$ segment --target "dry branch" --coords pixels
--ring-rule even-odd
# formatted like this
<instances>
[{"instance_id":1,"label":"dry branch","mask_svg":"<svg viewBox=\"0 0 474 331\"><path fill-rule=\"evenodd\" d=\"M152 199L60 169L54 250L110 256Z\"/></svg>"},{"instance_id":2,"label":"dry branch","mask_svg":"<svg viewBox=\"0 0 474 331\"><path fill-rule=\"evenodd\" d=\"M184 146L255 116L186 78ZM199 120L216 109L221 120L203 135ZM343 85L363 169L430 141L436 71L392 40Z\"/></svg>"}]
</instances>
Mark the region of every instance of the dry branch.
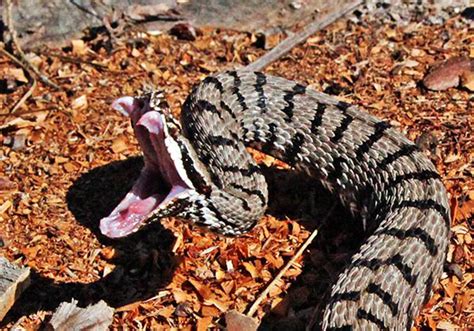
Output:
<instances>
[{"instance_id":1,"label":"dry branch","mask_svg":"<svg viewBox=\"0 0 474 331\"><path fill-rule=\"evenodd\" d=\"M305 41L308 37L327 26L336 20L358 7L363 1L357 0L344 7L340 10L333 12L322 19L314 22L308 25L301 31L288 37L266 54L244 68L250 71L259 71L263 69L271 63L282 57L284 55L297 45Z\"/></svg>"},{"instance_id":2,"label":"dry branch","mask_svg":"<svg viewBox=\"0 0 474 331\"><path fill-rule=\"evenodd\" d=\"M57 90L61 90L61 87L56 84L50 80L47 76L40 72L38 68L31 64L31 63L27 58L20 45L15 28L14 27L12 16L12 4L11 0L6 0L6 22L11 35L12 40L21 63L25 66L39 78L44 84Z\"/></svg>"}]
</instances>

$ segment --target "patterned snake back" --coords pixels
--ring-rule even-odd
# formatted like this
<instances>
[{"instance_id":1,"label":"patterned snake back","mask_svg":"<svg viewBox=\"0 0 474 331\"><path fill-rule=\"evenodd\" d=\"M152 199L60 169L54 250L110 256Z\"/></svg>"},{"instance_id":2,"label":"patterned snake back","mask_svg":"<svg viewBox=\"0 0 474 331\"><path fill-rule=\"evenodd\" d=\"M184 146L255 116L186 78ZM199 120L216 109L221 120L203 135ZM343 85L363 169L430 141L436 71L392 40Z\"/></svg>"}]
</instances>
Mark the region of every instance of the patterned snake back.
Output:
<instances>
[{"instance_id":1,"label":"patterned snake back","mask_svg":"<svg viewBox=\"0 0 474 331\"><path fill-rule=\"evenodd\" d=\"M268 195L265 179L245 146L251 146L285 162L294 168L320 180L325 187L338 194L344 204L354 213L361 216L368 228L375 230L352 258L350 264L338 278L324 311L322 329L354 328L360 330L383 329L409 329L432 288L441 274L449 238L450 214L446 191L434 166L413 144L388 124L350 105L291 81L259 73L240 71L228 71L204 79L187 98L181 113L181 122L184 138L189 145L182 154L186 170L192 178L200 178L202 191L179 215L225 235L238 235L251 229L266 210Z\"/></svg>"}]
</instances>

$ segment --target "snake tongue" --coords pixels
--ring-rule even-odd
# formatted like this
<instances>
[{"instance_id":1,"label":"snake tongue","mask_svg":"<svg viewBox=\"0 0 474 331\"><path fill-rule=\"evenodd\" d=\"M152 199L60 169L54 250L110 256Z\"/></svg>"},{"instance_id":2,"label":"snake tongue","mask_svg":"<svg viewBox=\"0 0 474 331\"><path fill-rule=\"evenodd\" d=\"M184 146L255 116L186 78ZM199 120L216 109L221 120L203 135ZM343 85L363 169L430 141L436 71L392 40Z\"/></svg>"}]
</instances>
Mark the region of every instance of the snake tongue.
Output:
<instances>
[{"instance_id":1,"label":"snake tongue","mask_svg":"<svg viewBox=\"0 0 474 331\"><path fill-rule=\"evenodd\" d=\"M163 197L159 195L153 195L144 199L142 199L131 191L110 215L110 216L103 218L100 222L100 229L103 234L111 238L118 238L123 237L138 230L143 222L145 221L148 216L159 204Z\"/></svg>"}]
</instances>

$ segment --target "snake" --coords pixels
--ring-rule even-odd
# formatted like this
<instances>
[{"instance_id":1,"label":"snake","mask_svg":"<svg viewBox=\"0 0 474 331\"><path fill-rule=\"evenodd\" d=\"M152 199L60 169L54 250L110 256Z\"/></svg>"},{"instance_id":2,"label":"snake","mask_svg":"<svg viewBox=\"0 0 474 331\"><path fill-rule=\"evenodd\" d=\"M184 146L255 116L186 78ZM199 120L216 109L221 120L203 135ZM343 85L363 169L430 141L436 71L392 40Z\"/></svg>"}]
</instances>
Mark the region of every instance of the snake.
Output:
<instances>
[{"instance_id":1,"label":"snake","mask_svg":"<svg viewBox=\"0 0 474 331\"><path fill-rule=\"evenodd\" d=\"M226 236L238 236L251 230L265 213L268 201L268 189L264 174L246 147L254 148L284 162L293 169L315 179L339 198L343 205L362 220L361 226L372 230L335 281L317 327L324 330L393 330L409 329L442 273L449 239L451 218L447 192L434 165L423 152L388 122L371 115L358 107L293 81L259 72L236 69L208 76L195 86L182 105L180 120L173 116L164 91L157 90L134 96L123 96L114 101L112 107L130 117L134 131L144 156L144 166L131 189L111 213L100 221L100 230L106 236L113 238L124 237L140 229L145 225L165 217L178 217Z\"/></svg>"}]
</instances>

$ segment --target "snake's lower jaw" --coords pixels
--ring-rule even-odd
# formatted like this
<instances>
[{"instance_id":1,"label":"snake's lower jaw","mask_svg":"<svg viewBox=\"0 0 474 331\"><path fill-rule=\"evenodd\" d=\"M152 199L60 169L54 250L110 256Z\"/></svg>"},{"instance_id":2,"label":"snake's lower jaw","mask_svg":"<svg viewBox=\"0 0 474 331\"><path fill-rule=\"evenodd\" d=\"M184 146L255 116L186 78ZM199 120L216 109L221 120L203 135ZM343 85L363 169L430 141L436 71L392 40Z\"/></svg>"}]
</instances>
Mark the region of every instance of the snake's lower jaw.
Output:
<instances>
[{"instance_id":1,"label":"snake's lower jaw","mask_svg":"<svg viewBox=\"0 0 474 331\"><path fill-rule=\"evenodd\" d=\"M145 166L131 190L111 213L100 221L100 227L101 233L110 238L118 238L126 236L138 230L150 220L173 215L169 212L178 209L181 200L185 200L195 193L189 182L184 179L178 168L182 169L180 151L169 142L170 137L165 127L165 121L160 113L150 110L147 104L141 104L136 99L129 97L124 97L114 101L113 108L129 115L132 119L136 135L144 154Z\"/></svg>"},{"instance_id":2,"label":"snake's lower jaw","mask_svg":"<svg viewBox=\"0 0 474 331\"><path fill-rule=\"evenodd\" d=\"M149 220L172 215L166 215L165 211L174 209L171 205L180 204L180 200L188 198L191 192L189 189L179 186L174 186L167 194L157 193L150 195L140 195L137 188L143 180L139 179L132 190L125 197L109 216L102 218L100 222L100 229L102 234L110 238L119 238L127 236L137 231L142 227L147 224Z\"/></svg>"}]
</instances>

